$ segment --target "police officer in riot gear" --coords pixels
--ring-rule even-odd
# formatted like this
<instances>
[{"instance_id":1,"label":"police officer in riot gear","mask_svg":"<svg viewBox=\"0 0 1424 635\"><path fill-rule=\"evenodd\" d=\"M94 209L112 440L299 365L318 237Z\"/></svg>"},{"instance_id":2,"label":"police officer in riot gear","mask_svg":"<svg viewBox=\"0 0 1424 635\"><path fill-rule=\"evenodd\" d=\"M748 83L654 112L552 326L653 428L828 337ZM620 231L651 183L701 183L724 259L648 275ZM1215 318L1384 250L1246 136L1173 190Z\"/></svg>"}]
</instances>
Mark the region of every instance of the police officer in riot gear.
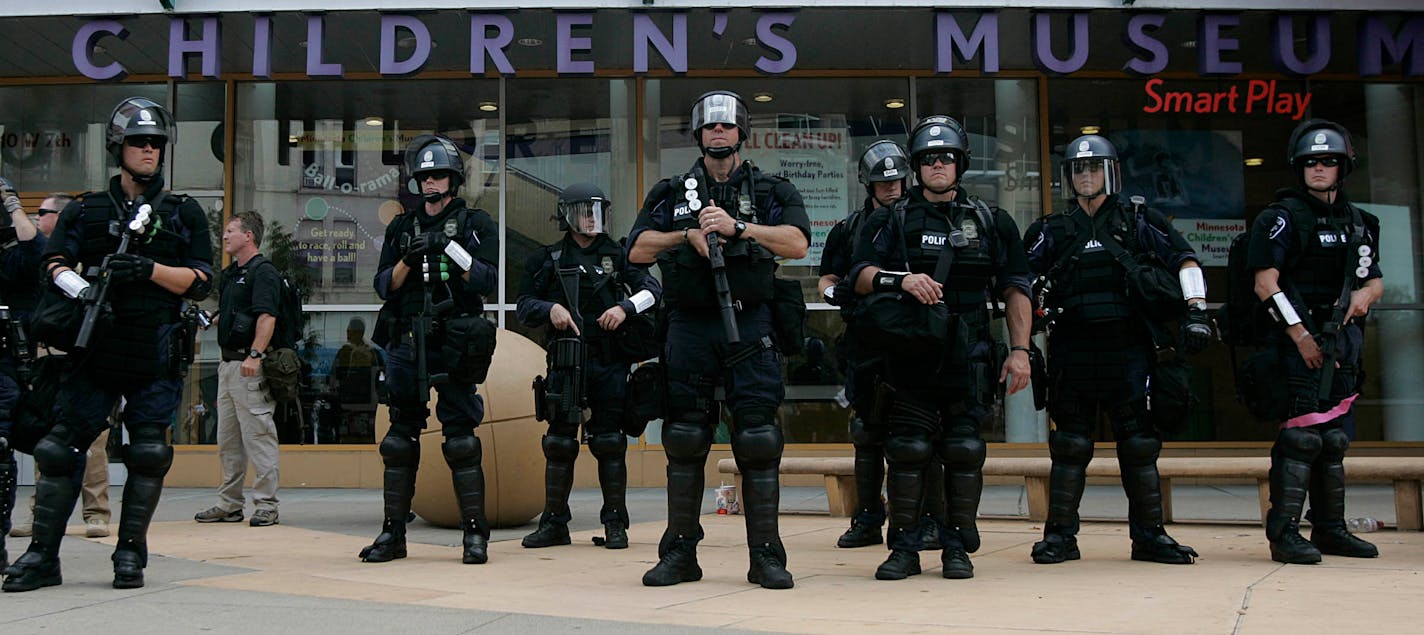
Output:
<instances>
[{"instance_id":1,"label":"police officer in riot gear","mask_svg":"<svg viewBox=\"0 0 1424 635\"><path fill-rule=\"evenodd\" d=\"M889 471L887 482L890 506L889 557L876 572L877 579L900 579L920 573L921 536L916 523L924 506L924 473L938 460L944 464L945 527L939 528L944 578L970 578L974 571L968 556L981 544L975 522L982 488L982 470L986 449L979 430L995 398L996 384L1007 381L1010 394L1027 386L1029 375L1027 348L1031 316L1028 273L1016 224L1003 210L994 210L962 187L960 180L970 160L966 134L957 121L941 115L921 120L911 134L910 153L918 184L898 203L875 211L858 234L851 277L867 311L906 313L914 318L911 327L927 329L932 346L895 346L907 333L888 332L886 375L890 402L875 407L888 410L888 436L884 445ZM1004 301L1013 351L1001 356L990 334L990 302Z\"/></svg>"},{"instance_id":2,"label":"police officer in riot gear","mask_svg":"<svg viewBox=\"0 0 1424 635\"><path fill-rule=\"evenodd\" d=\"M165 191L161 171L174 122L166 109L145 98L124 99L109 116L105 145L121 170L104 192L86 193L65 207L45 252L45 269L60 293L86 305L95 301L99 285L112 285L88 346L70 355L76 368L59 391L57 421L50 433L37 443L34 455L39 469L32 544L6 572L4 591L26 591L62 583L58 547L79 493L79 481L73 477L92 441L106 428L109 413L120 397L126 399L122 418L130 441L123 454L128 475L123 494L117 544L112 557L115 588L141 588L147 559L146 533L174 454L165 436L180 400L182 372L191 360L182 359L180 338L193 336L182 328L180 311L183 300L200 301L211 292L212 252L207 219L201 206L189 197ZM66 342L52 336L47 343L65 348L75 343L72 333ZM115 254L126 238L126 253ZM94 277L102 270L105 280Z\"/></svg>"},{"instance_id":3,"label":"police officer in riot gear","mask_svg":"<svg viewBox=\"0 0 1424 635\"><path fill-rule=\"evenodd\" d=\"M874 347L862 346L849 327L838 345L846 373L845 394L854 409L849 421L850 436L855 449L855 479L858 508L852 517L851 525L838 540L837 547L851 548L882 544L884 540L881 529L886 517L881 491L884 478L884 422L874 420L874 398L884 359ZM864 204L833 226L827 237L819 270L819 287L826 302L840 307L842 317L849 324L854 301L854 281L847 277L853 263L852 254L856 232L875 209L890 206L905 194L910 173L909 158L901 144L882 138L870 144L858 160L858 177L867 194ZM933 491L926 505L937 512L922 520L926 541L938 542L938 524L933 520L942 518L942 470L930 470L928 486Z\"/></svg>"},{"instance_id":4,"label":"police officer in riot gear","mask_svg":"<svg viewBox=\"0 0 1424 635\"><path fill-rule=\"evenodd\" d=\"M1092 432L1100 410L1111 420L1123 484L1128 500L1132 559L1173 564L1191 564L1197 552L1176 542L1165 533L1160 483L1156 463L1161 447L1161 434L1148 419L1147 389L1154 346L1147 317L1128 295L1123 268L1110 249L1119 245L1126 253L1150 255L1161 267L1177 271L1188 310L1181 329L1186 350L1197 351L1214 337L1205 310L1205 284L1194 251L1163 215L1142 205L1140 199L1124 200L1117 151L1107 138L1087 134L1067 144L1060 175L1067 208L1034 222L1025 234L1030 268L1047 281L1046 308L1054 315L1048 338L1049 412L1055 426L1048 437L1052 462L1049 509L1043 540L1034 545L1031 556L1036 563L1051 564L1080 558L1076 537L1079 526L1078 510L1093 449Z\"/></svg>"},{"instance_id":5,"label":"police officer in riot gear","mask_svg":"<svg viewBox=\"0 0 1424 635\"><path fill-rule=\"evenodd\" d=\"M659 563L643 577L645 586L663 586L701 579L695 548L703 533L698 520L704 488L704 465L719 417L714 392L721 387L734 424L730 443L743 477L742 499L751 559L747 580L769 588L790 588L794 584L778 532L779 464L784 441L775 414L785 394L777 351L770 345L775 258L803 258L809 245L809 222L799 193L790 182L761 172L749 162L741 162L738 150L750 131L745 103L734 92L715 91L702 95L692 107L691 132L703 154L688 174L658 182L648 195L629 239L629 260L637 264L659 262L668 310L667 342L662 359L668 374L668 406L662 436L667 458L669 525L659 545ZM719 243L730 298L719 298L708 237ZM732 343L729 334L737 331L739 343Z\"/></svg>"},{"instance_id":6,"label":"police officer in riot gear","mask_svg":"<svg viewBox=\"0 0 1424 635\"><path fill-rule=\"evenodd\" d=\"M488 370L488 359L471 363L463 353L472 346L493 350L494 328L482 317L484 297L497 289L498 229L484 209L468 208L457 192L466 179L464 164L455 143L443 136L423 135L410 142L404 157L410 190L422 197L420 207L400 215L387 226L374 287L385 303L372 339L388 350L387 374L391 427L378 448L384 464L384 525L376 540L358 554L364 562L383 562L406 557L406 526L420 460L420 436L430 414L428 389L433 385L438 395L436 412L445 440L441 448L452 475L464 533L462 561L467 564L485 564L489 531L484 512L485 481L481 463L482 447L474 431L484 417L484 403L475 386Z\"/></svg>"},{"instance_id":7,"label":"police officer in riot gear","mask_svg":"<svg viewBox=\"0 0 1424 635\"><path fill-rule=\"evenodd\" d=\"M1363 319L1383 292L1378 249L1379 219L1351 204L1342 186L1357 162L1350 135L1344 127L1326 120L1309 120L1297 126L1288 143L1288 162L1297 180L1296 186L1277 191L1276 201L1257 217L1250 234L1248 265L1254 272L1255 291L1278 326L1263 343L1276 354L1288 391L1288 402L1280 409L1283 419L1273 447L1269 484L1271 505L1265 526L1273 561L1314 565L1326 554L1354 557L1377 557L1377 547L1349 533L1344 518L1344 470L1342 462L1351 439L1343 426L1359 393ZM1299 534L1299 520L1308 494L1312 536L1308 542ZM1333 366L1333 376L1326 380L1326 365Z\"/></svg>"},{"instance_id":8,"label":"police officer in riot gear","mask_svg":"<svg viewBox=\"0 0 1424 635\"><path fill-rule=\"evenodd\" d=\"M5 209L0 215L0 303L5 309L0 315L0 570L10 564L4 540L11 530L12 514L16 498L17 468L11 436L21 391L21 365L33 356L24 325L34 307L38 278L34 275L47 241L28 217L11 182L0 176L0 205Z\"/></svg>"},{"instance_id":9,"label":"police officer in riot gear","mask_svg":"<svg viewBox=\"0 0 1424 635\"><path fill-rule=\"evenodd\" d=\"M599 518L606 530L602 545L610 549L627 549L629 519L625 499L627 479L625 456L628 433L640 433L624 414L629 364L658 355L644 346L652 339L652 312L661 294L661 287L645 268L628 263L621 246L605 232L611 202L597 186L580 182L565 188L558 198L557 222L566 236L530 256L516 306L520 322L528 327L551 326L549 376L535 386L550 397L535 396L550 427L541 444L546 458L546 505L537 530L523 538L523 547L535 548L570 544L568 501L580 442L579 431L597 461L604 502ZM583 403L557 403L567 394L584 396L591 415L583 421Z\"/></svg>"}]
</instances>

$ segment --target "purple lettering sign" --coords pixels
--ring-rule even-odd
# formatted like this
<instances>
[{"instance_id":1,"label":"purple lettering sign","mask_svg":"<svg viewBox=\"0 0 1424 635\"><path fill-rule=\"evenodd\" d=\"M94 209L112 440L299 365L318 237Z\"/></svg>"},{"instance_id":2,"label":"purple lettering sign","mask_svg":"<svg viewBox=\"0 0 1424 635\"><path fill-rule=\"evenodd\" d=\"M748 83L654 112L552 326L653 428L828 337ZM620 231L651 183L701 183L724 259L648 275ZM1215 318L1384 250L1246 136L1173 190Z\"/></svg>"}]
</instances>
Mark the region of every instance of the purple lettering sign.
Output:
<instances>
[{"instance_id":1,"label":"purple lettering sign","mask_svg":"<svg viewBox=\"0 0 1424 635\"><path fill-rule=\"evenodd\" d=\"M1386 63L1403 62L1403 75L1414 76L1424 73L1424 16L1415 15L1403 22L1397 34L1391 34L1383 18L1376 16L1364 16L1361 21L1358 43L1359 72L1361 76L1375 76L1383 74L1383 68ZM1387 54L1389 62L1383 60Z\"/></svg>"},{"instance_id":2,"label":"purple lettering sign","mask_svg":"<svg viewBox=\"0 0 1424 635\"><path fill-rule=\"evenodd\" d=\"M271 44L272 40L271 19L270 15L256 15L254 23L253 54L252 75L261 78L271 78Z\"/></svg>"},{"instance_id":3,"label":"purple lettering sign","mask_svg":"<svg viewBox=\"0 0 1424 635\"><path fill-rule=\"evenodd\" d=\"M116 61L100 67L94 63L91 56L96 42L106 35L112 35L121 40L126 40L130 33L116 20L93 20L87 22L78 29L72 42L71 49L72 60L76 68L86 77L96 80L121 80L128 76L127 70Z\"/></svg>"},{"instance_id":4,"label":"purple lettering sign","mask_svg":"<svg viewBox=\"0 0 1424 635\"><path fill-rule=\"evenodd\" d=\"M1205 14L1200 18L1197 44L1199 73L1203 75L1234 75L1242 72L1242 62L1229 62L1222 60L1221 55L1223 51L1237 51L1240 47L1239 39L1222 36L1221 31L1226 28L1237 28L1240 23L1240 15L1235 13L1227 14Z\"/></svg>"},{"instance_id":5,"label":"purple lettering sign","mask_svg":"<svg viewBox=\"0 0 1424 635\"><path fill-rule=\"evenodd\" d=\"M328 63L323 61L324 18L319 14L307 16L307 55L306 72L309 77L341 77L344 73L342 63Z\"/></svg>"},{"instance_id":6,"label":"purple lettering sign","mask_svg":"<svg viewBox=\"0 0 1424 635\"><path fill-rule=\"evenodd\" d=\"M688 68L687 26L687 16L685 12L679 12L672 15L673 22L672 26L673 34L671 40L658 28L651 15L644 13L633 14L633 37L634 73L645 73L649 70L648 55L650 46L656 49L672 71L679 74L686 73Z\"/></svg>"},{"instance_id":7,"label":"purple lettering sign","mask_svg":"<svg viewBox=\"0 0 1424 635\"><path fill-rule=\"evenodd\" d=\"M1089 52L1089 28L1087 12L1073 12L1069 14L1071 22L1070 41L1071 52L1067 59L1058 59L1053 52L1051 28L1052 13L1035 13L1032 24L1033 58L1035 65L1045 73L1068 74L1078 71L1087 63Z\"/></svg>"},{"instance_id":8,"label":"purple lettering sign","mask_svg":"<svg viewBox=\"0 0 1424 635\"><path fill-rule=\"evenodd\" d=\"M971 35L967 39L951 12L937 12L936 17L936 63L935 72L940 73L949 73L953 71L953 62L956 52L959 58L967 62L978 52L981 61L980 71L991 74L999 72L999 50L998 13L990 11L981 14Z\"/></svg>"},{"instance_id":9,"label":"purple lettering sign","mask_svg":"<svg viewBox=\"0 0 1424 635\"><path fill-rule=\"evenodd\" d=\"M513 42L514 32L512 22L508 17L498 14L472 13L470 25L471 40L470 55L470 75L484 75L486 54L502 75L511 76L516 73L504 50ZM494 37L487 37L491 28L495 31Z\"/></svg>"},{"instance_id":10,"label":"purple lettering sign","mask_svg":"<svg viewBox=\"0 0 1424 635\"><path fill-rule=\"evenodd\" d=\"M1166 69L1169 59L1169 49L1161 42L1147 33L1159 29L1165 21L1166 13L1138 13L1129 19L1123 38L1124 45L1137 54L1123 66L1125 71L1139 75L1151 75L1159 73Z\"/></svg>"},{"instance_id":11,"label":"purple lettering sign","mask_svg":"<svg viewBox=\"0 0 1424 635\"><path fill-rule=\"evenodd\" d=\"M214 16L200 18L202 37L197 40L187 40L188 19L174 17L170 19L168 77L181 79L187 76L185 60L190 55L198 55L201 60L201 75L209 79L219 79L220 72L221 32L219 18Z\"/></svg>"},{"instance_id":12,"label":"purple lettering sign","mask_svg":"<svg viewBox=\"0 0 1424 635\"><path fill-rule=\"evenodd\" d=\"M1273 61L1277 69L1284 73L1302 76L1314 74L1324 69L1330 61L1331 53L1330 49L1331 35L1329 17L1323 14L1318 14L1306 17L1310 21L1311 33L1306 38L1307 59L1303 60L1296 55L1295 38L1295 16L1288 14L1277 15L1273 23L1272 32L1273 48Z\"/></svg>"},{"instance_id":13,"label":"purple lettering sign","mask_svg":"<svg viewBox=\"0 0 1424 635\"><path fill-rule=\"evenodd\" d=\"M573 51L592 51L591 38L573 36L572 31L575 26L593 26L593 13L561 13L556 16L557 59L556 66L557 71L560 75L571 74L593 74L596 66L592 60L574 61Z\"/></svg>"},{"instance_id":14,"label":"purple lettering sign","mask_svg":"<svg viewBox=\"0 0 1424 635\"><path fill-rule=\"evenodd\" d=\"M417 17L408 15L384 14L381 16L380 39L380 63L379 72L384 76L403 76L418 73L427 61L431 50L431 39L428 29ZM402 30L409 31L413 39L413 53L405 60L399 62L396 58L396 51L399 40L398 33Z\"/></svg>"},{"instance_id":15,"label":"purple lettering sign","mask_svg":"<svg viewBox=\"0 0 1424 635\"><path fill-rule=\"evenodd\" d=\"M781 74L793 69L797 59L797 51L794 44L772 29L777 27L788 32L796 17L794 13L784 12L765 13L757 20L756 33L758 41L763 49L778 54L779 59L774 60L762 54L755 63L755 67L763 73L772 74Z\"/></svg>"}]
</instances>

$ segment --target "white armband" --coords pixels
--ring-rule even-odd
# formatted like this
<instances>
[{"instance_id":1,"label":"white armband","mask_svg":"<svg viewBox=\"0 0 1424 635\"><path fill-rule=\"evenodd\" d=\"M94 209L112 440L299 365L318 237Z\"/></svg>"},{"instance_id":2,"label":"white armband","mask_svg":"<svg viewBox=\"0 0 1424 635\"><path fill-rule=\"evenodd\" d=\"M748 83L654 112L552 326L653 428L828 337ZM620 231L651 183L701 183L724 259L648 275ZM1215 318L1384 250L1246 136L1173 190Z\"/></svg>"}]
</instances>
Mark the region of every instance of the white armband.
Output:
<instances>
[{"instance_id":1,"label":"white armband","mask_svg":"<svg viewBox=\"0 0 1424 635\"><path fill-rule=\"evenodd\" d=\"M1288 327L1301 323L1302 321L1284 292L1277 292L1270 297L1274 302L1279 319Z\"/></svg>"},{"instance_id":2,"label":"white armband","mask_svg":"<svg viewBox=\"0 0 1424 635\"><path fill-rule=\"evenodd\" d=\"M1178 274L1184 300L1190 300L1193 298L1206 298L1206 285L1201 267L1185 267L1178 270Z\"/></svg>"},{"instance_id":3,"label":"white armband","mask_svg":"<svg viewBox=\"0 0 1424 635\"><path fill-rule=\"evenodd\" d=\"M656 300L653 294L647 290L641 290L628 299L634 305L635 313L640 314L654 306Z\"/></svg>"},{"instance_id":4,"label":"white armband","mask_svg":"<svg viewBox=\"0 0 1424 635\"><path fill-rule=\"evenodd\" d=\"M90 283L79 274L72 270L66 270L58 275L54 281L57 287L67 296L72 299L79 299L84 292L90 287Z\"/></svg>"},{"instance_id":5,"label":"white armband","mask_svg":"<svg viewBox=\"0 0 1424 635\"><path fill-rule=\"evenodd\" d=\"M457 266L464 271L470 271L473 260L472 256L460 245L453 241L449 241L444 248L444 253L454 261Z\"/></svg>"}]
</instances>

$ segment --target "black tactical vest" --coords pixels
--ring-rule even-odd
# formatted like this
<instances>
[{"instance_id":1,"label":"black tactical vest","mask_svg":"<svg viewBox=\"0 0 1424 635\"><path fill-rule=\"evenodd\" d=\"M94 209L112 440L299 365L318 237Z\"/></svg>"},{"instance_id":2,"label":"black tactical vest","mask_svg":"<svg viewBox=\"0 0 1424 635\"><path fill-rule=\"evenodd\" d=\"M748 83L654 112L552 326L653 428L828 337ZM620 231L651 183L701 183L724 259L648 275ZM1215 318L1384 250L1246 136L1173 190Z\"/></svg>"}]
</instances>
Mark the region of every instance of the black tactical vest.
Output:
<instances>
[{"instance_id":1,"label":"black tactical vest","mask_svg":"<svg viewBox=\"0 0 1424 635\"><path fill-rule=\"evenodd\" d=\"M1122 266L1096 239L1084 234L1088 231L1075 216L1080 215L1092 225L1093 219L1079 208L1068 214L1057 214L1045 221L1045 231L1052 232L1053 244L1075 250L1077 255L1052 282L1048 303L1061 311L1060 322L1097 323L1128 319L1133 313L1126 291ZM1119 205L1113 208L1102 207L1099 213L1114 214L1098 231L1105 231L1130 253L1138 251L1135 223L1135 213Z\"/></svg>"},{"instance_id":2,"label":"black tactical vest","mask_svg":"<svg viewBox=\"0 0 1424 635\"><path fill-rule=\"evenodd\" d=\"M80 197L83 210L83 240L80 246L79 259L87 271L97 271L106 257L116 252L120 244L120 229L134 215L130 204L119 202L109 193L97 192ZM157 264L176 267L182 266L182 251L185 246L177 209L188 197L165 192L154 208L149 230L143 236L130 239L128 252L150 258ZM152 324L176 322L181 298L150 281L124 285L122 289L116 287L109 296L116 316L120 320L136 320Z\"/></svg>"},{"instance_id":3,"label":"black tactical vest","mask_svg":"<svg viewBox=\"0 0 1424 635\"><path fill-rule=\"evenodd\" d=\"M943 286L943 300L952 313L963 313L985 309L989 290L995 274L994 245L998 238L992 220L992 212L976 197L962 202L958 197L954 202L934 203L920 200L906 207L903 231L908 263L912 272L934 274L943 249L955 249L951 244L951 234L957 230L969 243L957 249L945 280L938 280Z\"/></svg>"},{"instance_id":4,"label":"black tactical vest","mask_svg":"<svg viewBox=\"0 0 1424 635\"><path fill-rule=\"evenodd\" d=\"M454 199L441 213L434 217L427 216L422 209L401 215L397 221L400 225L395 235L399 241L400 256L405 257L407 241L421 234L437 231L464 247L469 234L468 211L459 199ZM430 284L432 305L436 305L453 297L455 314L477 314L483 311L482 301L468 301L469 294L452 293L452 289L466 284L459 269L451 265L450 278L447 282L438 282ZM419 268L412 268L401 287L400 312L402 317L411 317L421 313L424 306L424 288L426 284Z\"/></svg>"},{"instance_id":5,"label":"black tactical vest","mask_svg":"<svg viewBox=\"0 0 1424 635\"><path fill-rule=\"evenodd\" d=\"M1294 227L1298 253L1293 266L1284 275L1310 309L1319 309L1332 305L1340 296L1346 276L1346 262L1357 260L1358 254L1351 253L1349 247L1350 238L1356 230L1349 214L1317 215L1314 206L1297 199L1284 199L1273 204L1287 210Z\"/></svg>"},{"instance_id":6,"label":"black tactical vest","mask_svg":"<svg viewBox=\"0 0 1424 635\"><path fill-rule=\"evenodd\" d=\"M671 232L698 228L698 212L712 200L738 219L751 223L765 224L774 188L782 179L764 174L746 161L729 182L714 185L698 165L692 172L666 181L666 203L671 206ZM689 308L714 308L718 306L714 280L709 260L701 256L689 245L682 245L659 254L658 261L664 284L664 300L670 307ZM776 264L774 253L752 241L731 238L722 246L726 262L726 274L733 299L745 306L757 306L772 299Z\"/></svg>"},{"instance_id":7,"label":"black tactical vest","mask_svg":"<svg viewBox=\"0 0 1424 635\"><path fill-rule=\"evenodd\" d=\"M562 269L578 269L578 308L583 321L581 329L586 336L597 337L604 333L595 320L603 313L623 299L625 295L620 274L623 266L623 253L620 245L605 235L598 235L588 250L578 248L570 239L545 248L548 259L553 261L554 275L551 280L552 300L567 307L572 304L565 294L562 279L558 272Z\"/></svg>"}]
</instances>

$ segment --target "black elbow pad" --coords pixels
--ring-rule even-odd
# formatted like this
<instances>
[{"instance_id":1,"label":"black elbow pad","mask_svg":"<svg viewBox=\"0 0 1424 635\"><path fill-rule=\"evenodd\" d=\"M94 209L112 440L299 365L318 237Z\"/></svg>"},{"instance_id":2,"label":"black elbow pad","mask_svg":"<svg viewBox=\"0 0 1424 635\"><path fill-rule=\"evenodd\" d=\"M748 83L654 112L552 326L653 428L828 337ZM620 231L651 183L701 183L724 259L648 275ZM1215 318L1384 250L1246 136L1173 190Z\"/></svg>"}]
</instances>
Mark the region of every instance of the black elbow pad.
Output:
<instances>
[{"instance_id":1,"label":"black elbow pad","mask_svg":"<svg viewBox=\"0 0 1424 635\"><path fill-rule=\"evenodd\" d=\"M195 276L193 281L183 295L183 298L194 301L201 301L207 298L212 290L212 285L211 280L200 273L195 272Z\"/></svg>"}]
</instances>

